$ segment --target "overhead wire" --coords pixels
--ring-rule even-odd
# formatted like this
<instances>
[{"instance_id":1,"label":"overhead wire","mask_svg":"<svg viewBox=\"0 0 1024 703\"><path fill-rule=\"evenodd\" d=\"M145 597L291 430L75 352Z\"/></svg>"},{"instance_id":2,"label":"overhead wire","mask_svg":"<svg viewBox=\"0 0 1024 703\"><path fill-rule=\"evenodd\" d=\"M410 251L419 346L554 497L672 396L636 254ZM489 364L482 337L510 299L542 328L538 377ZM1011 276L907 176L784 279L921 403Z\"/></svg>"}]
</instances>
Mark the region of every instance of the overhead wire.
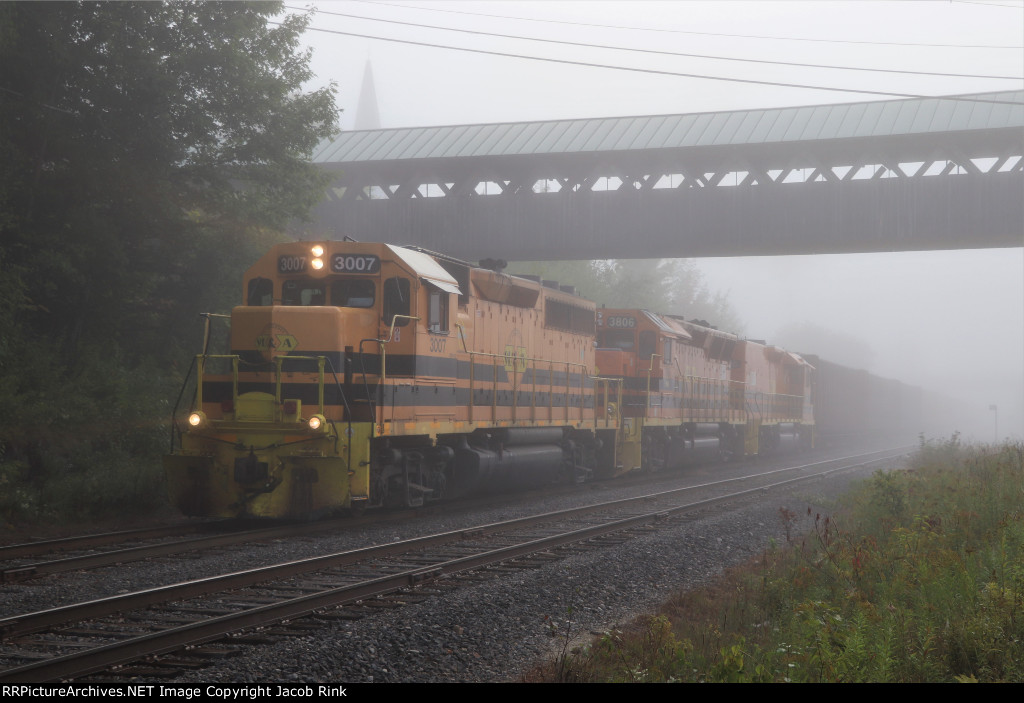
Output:
<instances>
[{"instance_id":1,"label":"overhead wire","mask_svg":"<svg viewBox=\"0 0 1024 703\"><path fill-rule=\"evenodd\" d=\"M1006 76L975 74L947 73L942 72L844 66L734 57L598 44L526 36L434 25L391 19L371 17L351 13L317 9L318 14L337 16L398 25L499 38L519 40L576 47L600 49L689 58L696 58L747 63L816 68L835 70L888 73L942 77L969 78L1024 81L1024 76ZM301 8L285 5L286 9L301 10Z\"/></svg>"},{"instance_id":2,"label":"overhead wire","mask_svg":"<svg viewBox=\"0 0 1024 703\"><path fill-rule=\"evenodd\" d=\"M306 28L311 31L424 47L535 61L594 68L718 81L791 88L903 98L945 98L965 101L1015 105L1024 104L1020 101L1011 101L977 97L966 95L934 95L906 92L885 91L862 88L847 88L798 83L721 76L606 64L514 53L483 49L456 46L355 32L317 27L311 25Z\"/></svg>"},{"instance_id":3,"label":"overhead wire","mask_svg":"<svg viewBox=\"0 0 1024 703\"><path fill-rule=\"evenodd\" d=\"M847 40L831 38L822 39L817 38L706 32L658 27L645 27L592 23L564 20L497 15L439 8L420 5L414 6L368 0L350 0L348 1L372 5L464 15L497 19L508 19L520 21L612 29L718 37L756 39L763 40L866 45L951 48L990 49L1006 50L1015 49L1024 49L1024 45L981 45L913 42L892 42L873 40Z\"/></svg>"},{"instance_id":4,"label":"overhead wire","mask_svg":"<svg viewBox=\"0 0 1024 703\"><path fill-rule=\"evenodd\" d=\"M1011 5L989 2L983 2L979 0L950 0L950 2L955 2L960 4L997 7L1005 9L1018 10L1024 10L1024 4Z\"/></svg>"}]
</instances>

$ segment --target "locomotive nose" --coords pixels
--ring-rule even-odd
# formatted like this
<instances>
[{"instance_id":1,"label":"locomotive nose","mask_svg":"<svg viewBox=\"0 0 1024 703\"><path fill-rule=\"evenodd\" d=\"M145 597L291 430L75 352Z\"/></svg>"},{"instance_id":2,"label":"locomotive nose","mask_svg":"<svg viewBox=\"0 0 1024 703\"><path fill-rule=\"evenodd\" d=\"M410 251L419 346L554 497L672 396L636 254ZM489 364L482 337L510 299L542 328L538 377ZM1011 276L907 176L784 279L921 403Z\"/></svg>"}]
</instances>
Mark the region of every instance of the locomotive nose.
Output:
<instances>
[{"instance_id":1,"label":"locomotive nose","mask_svg":"<svg viewBox=\"0 0 1024 703\"><path fill-rule=\"evenodd\" d=\"M258 307L236 307L232 314L231 345L232 352L239 355L244 362L258 365L270 363L280 356L326 356L333 362L335 371L340 371L344 348L357 344L360 339L377 336L377 320L374 312L329 306L262 306Z\"/></svg>"}]
</instances>

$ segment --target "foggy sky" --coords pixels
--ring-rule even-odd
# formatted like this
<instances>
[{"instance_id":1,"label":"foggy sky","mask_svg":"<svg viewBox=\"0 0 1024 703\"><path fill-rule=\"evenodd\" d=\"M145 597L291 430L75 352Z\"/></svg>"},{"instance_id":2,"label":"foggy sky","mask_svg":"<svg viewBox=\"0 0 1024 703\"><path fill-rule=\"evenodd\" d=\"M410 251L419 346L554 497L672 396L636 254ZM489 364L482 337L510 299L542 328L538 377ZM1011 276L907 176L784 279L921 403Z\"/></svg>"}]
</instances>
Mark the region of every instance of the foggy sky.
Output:
<instances>
[{"instance_id":1,"label":"foggy sky","mask_svg":"<svg viewBox=\"0 0 1024 703\"><path fill-rule=\"evenodd\" d=\"M515 35L750 59L920 71L1023 76L1024 68L1024 4L951 2L436 2L412 4L318 1L312 27L526 55L726 77L927 95L1023 88L1021 81L891 74L652 55L451 33L423 27L392 25L327 14L338 12ZM786 257L756 257L700 260L700 266L713 290L728 291L750 337L771 340L788 325L809 323L857 337L870 347L872 372L962 397L973 403L974 423L955 428L980 441L993 440L995 414L988 407L998 405L999 436L1024 436L1024 254L1020 248L970 251ZM372 62L381 127L390 127L682 113L891 99L882 96L654 75L482 55L308 31L317 86L335 81L344 129L353 127L366 61Z\"/></svg>"}]
</instances>

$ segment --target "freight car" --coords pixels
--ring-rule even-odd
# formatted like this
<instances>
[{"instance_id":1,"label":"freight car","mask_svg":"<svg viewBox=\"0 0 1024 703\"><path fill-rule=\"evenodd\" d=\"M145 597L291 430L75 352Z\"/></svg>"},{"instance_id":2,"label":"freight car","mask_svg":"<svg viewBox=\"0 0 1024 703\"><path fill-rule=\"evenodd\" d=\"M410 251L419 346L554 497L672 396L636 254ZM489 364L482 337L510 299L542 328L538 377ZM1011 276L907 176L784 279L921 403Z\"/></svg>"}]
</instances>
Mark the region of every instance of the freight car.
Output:
<instances>
[{"instance_id":1,"label":"freight car","mask_svg":"<svg viewBox=\"0 0 1024 703\"><path fill-rule=\"evenodd\" d=\"M910 441L927 429L924 417L925 411L921 389L895 380L877 377L863 370L857 370L833 363L811 354L806 354L804 358L816 369L810 390L810 399L814 406L818 440L820 444L833 446L870 440Z\"/></svg>"},{"instance_id":2,"label":"freight car","mask_svg":"<svg viewBox=\"0 0 1024 703\"><path fill-rule=\"evenodd\" d=\"M730 335L705 324L641 310L598 308L569 287L517 277L417 248L374 243L335 242L278 244L243 276L243 304L230 314L230 348L221 355L204 351L194 359L193 400L185 422L173 422L172 447L164 462L172 501L184 514L202 516L313 517L340 510L384 506L412 506L471 493L555 481L582 481L646 468L651 470L812 445L815 423L816 362L776 347Z\"/></svg>"}]
</instances>

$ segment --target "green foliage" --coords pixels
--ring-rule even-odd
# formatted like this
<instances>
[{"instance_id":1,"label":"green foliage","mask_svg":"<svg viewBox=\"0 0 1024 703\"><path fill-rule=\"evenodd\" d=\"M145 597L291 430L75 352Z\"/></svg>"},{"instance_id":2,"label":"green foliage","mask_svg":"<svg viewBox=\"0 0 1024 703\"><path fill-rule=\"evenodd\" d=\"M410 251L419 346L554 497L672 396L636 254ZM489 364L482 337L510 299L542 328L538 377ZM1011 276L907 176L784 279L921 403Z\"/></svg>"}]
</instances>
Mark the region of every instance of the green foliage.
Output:
<instances>
[{"instance_id":1,"label":"green foliage","mask_svg":"<svg viewBox=\"0 0 1024 703\"><path fill-rule=\"evenodd\" d=\"M813 515L813 532L791 548L767 550L759 563L736 573L712 589L683 595L667 608L674 614L670 630L659 624L656 635L603 637L564 667L575 680L931 682L1024 681L1024 511L1024 445L1005 445L994 449L963 447L956 435L946 442L925 442L909 470L875 474L853 495L841 521L831 516ZM795 511L779 511L784 523L792 523ZM634 671L652 672L650 676L627 678Z\"/></svg>"},{"instance_id":2,"label":"green foliage","mask_svg":"<svg viewBox=\"0 0 1024 703\"><path fill-rule=\"evenodd\" d=\"M743 325L723 294L709 291L694 260L682 259L664 259L660 260L616 260L526 263L513 264L511 272L539 275L544 279L575 286L581 295L609 307L641 308L664 314L679 314L689 320L702 319L725 331L740 333Z\"/></svg>"},{"instance_id":3,"label":"green foliage","mask_svg":"<svg viewBox=\"0 0 1024 703\"><path fill-rule=\"evenodd\" d=\"M677 674L692 668L690 663L691 645L677 640L673 633L670 621L664 615L644 619L629 637L619 630L610 630L599 637L587 651L570 658L561 656L554 672L556 680L563 682L624 682L631 683L681 681Z\"/></svg>"},{"instance_id":4,"label":"green foliage","mask_svg":"<svg viewBox=\"0 0 1024 703\"><path fill-rule=\"evenodd\" d=\"M335 129L333 88L303 94L302 85L311 77L307 55L298 50L306 16L292 16L270 23L284 8L280 3L132 2L0 3L0 216L0 394L0 475L14 494L36 496L32 500L6 499L8 514L50 511L52 499L91 500L87 485L118 479L101 473L138 460L153 484L159 451L148 434L169 416L165 398L173 398L182 368L199 346L199 312L227 310L239 300L241 272L276 240L287 221L305 216L327 187L324 174L307 161L315 145ZM149 495L160 494L155 484L138 488L140 499L120 503L144 508ZM121 479L111 495L139 482Z\"/></svg>"}]
</instances>

